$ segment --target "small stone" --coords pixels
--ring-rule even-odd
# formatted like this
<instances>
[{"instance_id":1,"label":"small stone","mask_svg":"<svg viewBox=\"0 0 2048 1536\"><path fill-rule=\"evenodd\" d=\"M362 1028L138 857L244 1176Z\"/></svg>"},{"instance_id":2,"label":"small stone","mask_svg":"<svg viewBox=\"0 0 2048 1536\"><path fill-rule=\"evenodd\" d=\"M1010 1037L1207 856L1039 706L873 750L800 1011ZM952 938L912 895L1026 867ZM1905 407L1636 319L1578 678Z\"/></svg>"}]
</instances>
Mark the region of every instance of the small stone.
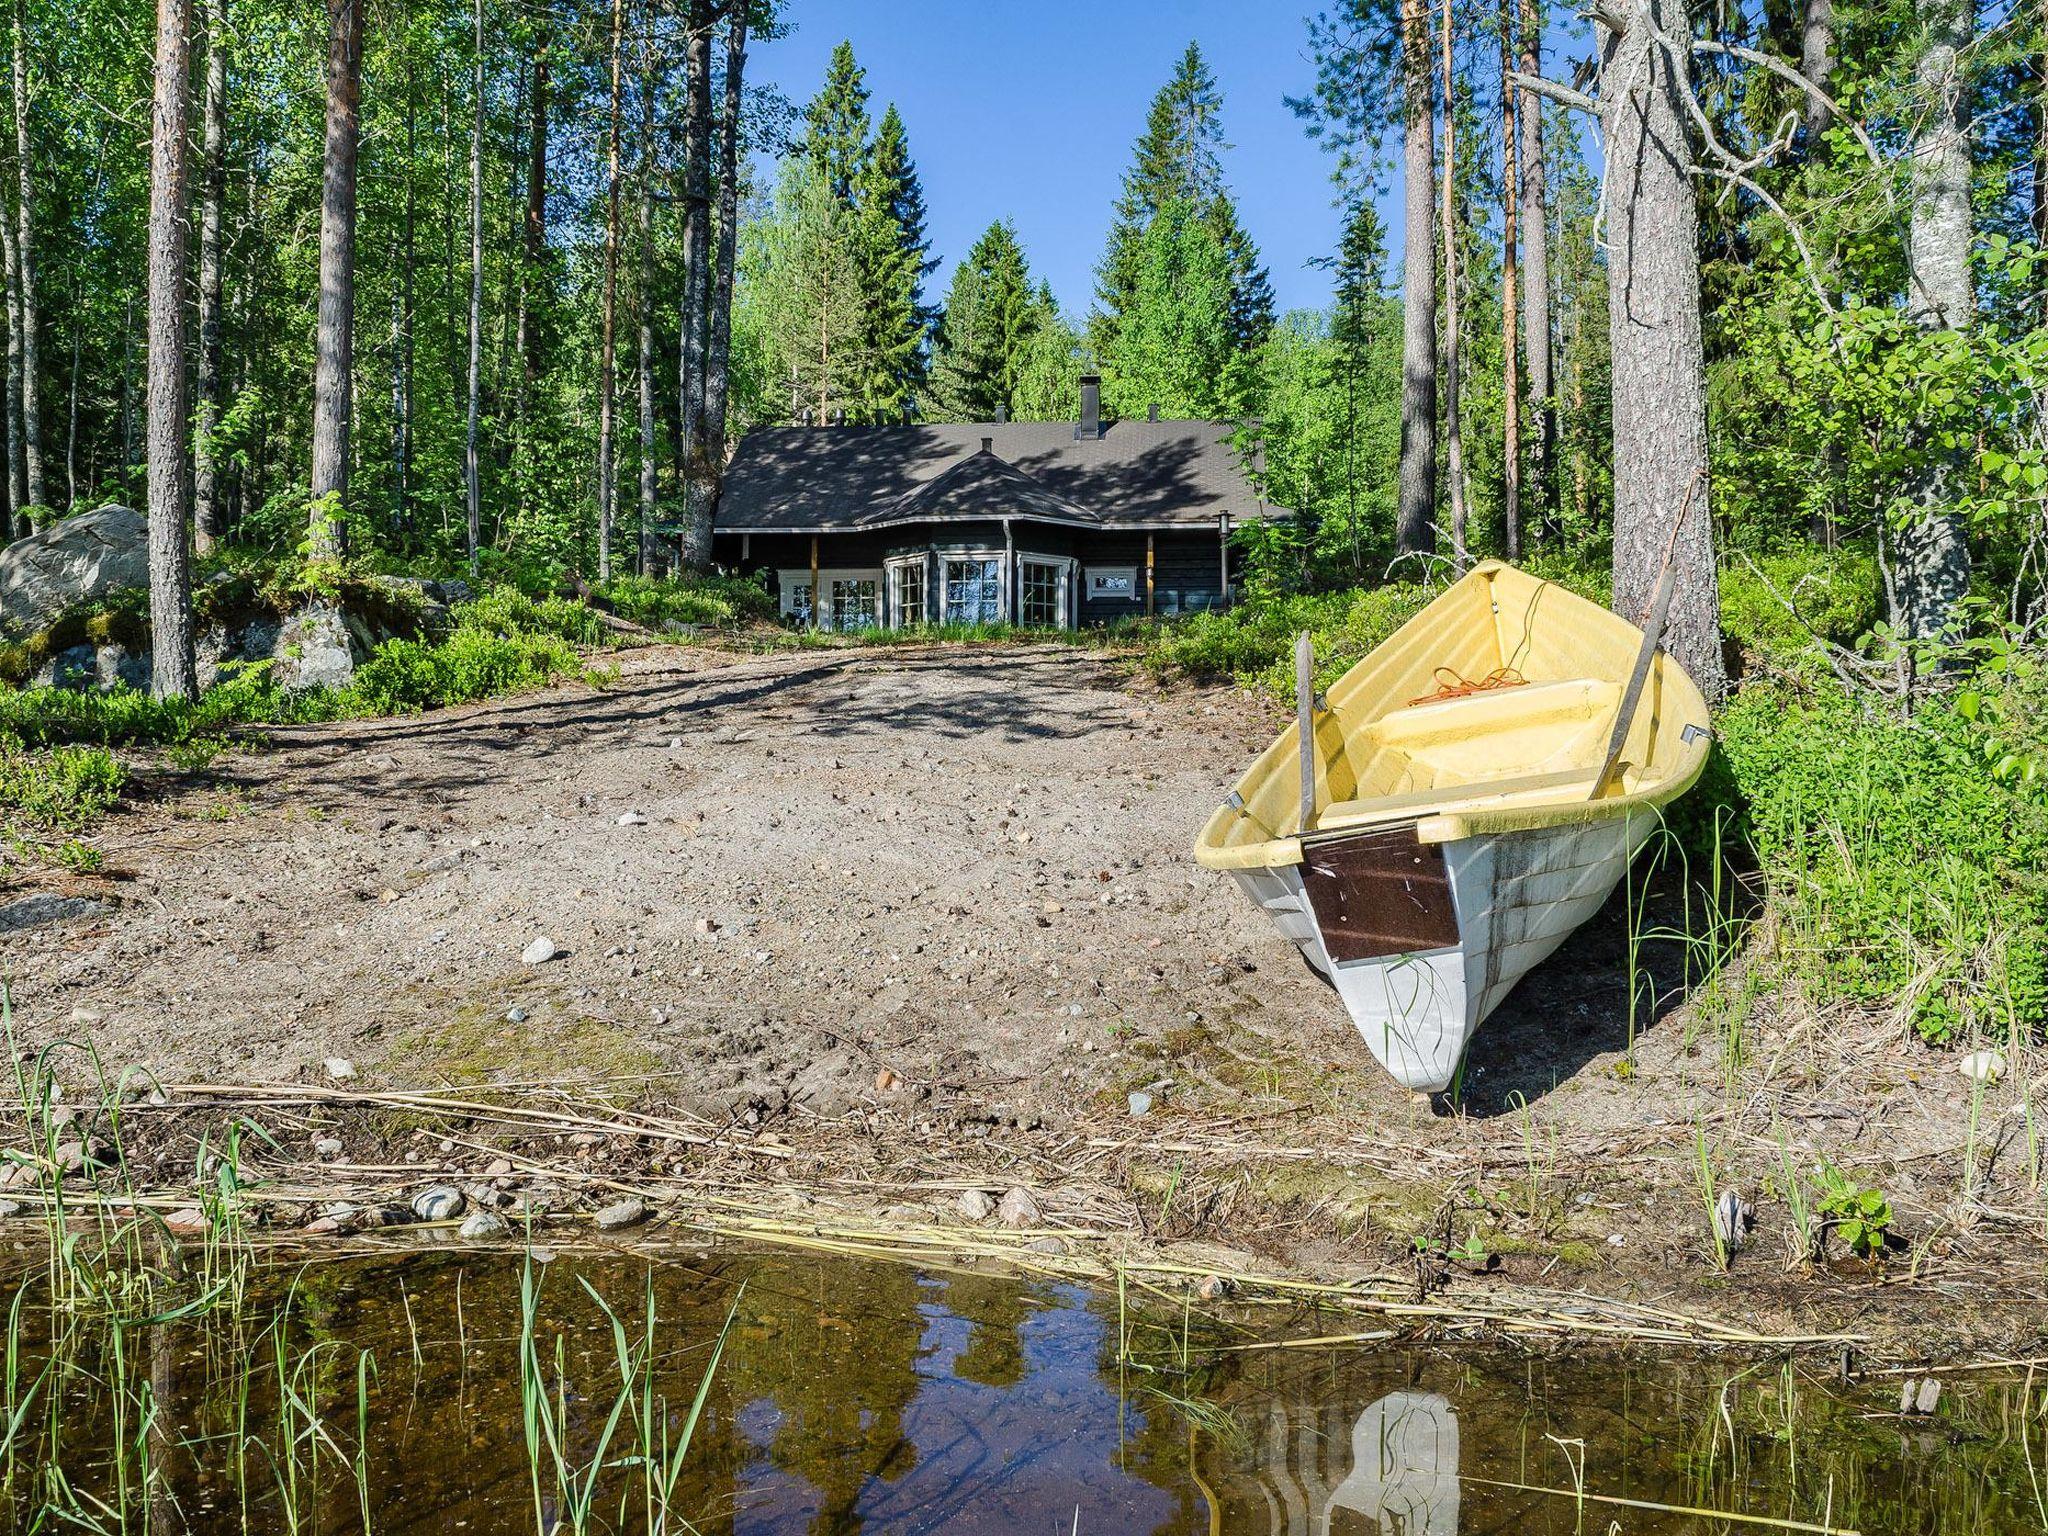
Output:
<instances>
[{"instance_id":1,"label":"small stone","mask_svg":"<svg viewBox=\"0 0 2048 1536\"><path fill-rule=\"evenodd\" d=\"M77 1175L85 1173L90 1166L100 1160L95 1150L83 1142L73 1141L60 1144L54 1150L54 1157L61 1172L67 1175Z\"/></svg>"},{"instance_id":2,"label":"small stone","mask_svg":"<svg viewBox=\"0 0 2048 1536\"><path fill-rule=\"evenodd\" d=\"M617 816L617 825L621 827L637 827L649 825L647 816L637 811L629 810Z\"/></svg>"},{"instance_id":3,"label":"small stone","mask_svg":"<svg viewBox=\"0 0 2048 1536\"><path fill-rule=\"evenodd\" d=\"M1195 1289L1199 1299L1212 1302L1226 1299L1236 1291L1236 1283L1223 1276L1211 1275L1203 1278Z\"/></svg>"},{"instance_id":4,"label":"small stone","mask_svg":"<svg viewBox=\"0 0 2048 1536\"><path fill-rule=\"evenodd\" d=\"M504 1018L505 1022L517 1025L526 1022L528 1018L528 1012L522 1007L514 1006L505 1013Z\"/></svg>"},{"instance_id":5,"label":"small stone","mask_svg":"<svg viewBox=\"0 0 2048 1536\"><path fill-rule=\"evenodd\" d=\"M411 1202L412 1213L421 1221L432 1222L450 1220L462 1214L467 1204L461 1190L449 1185L435 1185L420 1192Z\"/></svg>"},{"instance_id":6,"label":"small stone","mask_svg":"<svg viewBox=\"0 0 2048 1536\"><path fill-rule=\"evenodd\" d=\"M1925 1415L1933 1413L1938 1405L1942 1388L1938 1378L1930 1377L1920 1379L1908 1378L1902 1383L1899 1412L1903 1415Z\"/></svg>"},{"instance_id":7,"label":"small stone","mask_svg":"<svg viewBox=\"0 0 2048 1536\"><path fill-rule=\"evenodd\" d=\"M555 959L561 952L553 939L546 935L541 935L532 940L521 953L521 961L528 965L541 965Z\"/></svg>"},{"instance_id":8,"label":"small stone","mask_svg":"<svg viewBox=\"0 0 2048 1536\"><path fill-rule=\"evenodd\" d=\"M985 1190L971 1189L962 1193L959 1198L959 1208L962 1215L970 1221L984 1222L996 1213L997 1203Z\"/></svg>"},{"instance_id":9,"label":"small stone","mask_svg":"<svg viewBox=\"0 0 2048 1536\"><path fill-rule=\"evenodd\" d=\"M1754 1224L1754 1211L1751 1204L1733 1189L1723 1191L1716 1201L1713 1210L1713 1223L1716 1237L1729 1252L1739 1251L1745 1244L1750 1230Z\"/></svg>"},{"instance_id":10,"label":"small stone","mask_svg":"<svg viewBox=\"0 0 2048 1536\"><path fill-rule=\"evenodd\" d=\"M330 1160L338 1158L344 1154L344 1144L340 1139L329 1137L317 1138L313 1143L313 1149L316 1156L320 1158Z\"/></svg>"},{"instance_id":11,"label":"small stone","mask_svg":"<svg viewBox=\"0 0 2048 1536\"><path fill-rule=\"evenodd\" d=\"M1966 1078L1974 1082L1986 1084L1995 1083L2005 1074L2006 1062L2002 1052L1987 1049L1970 1053L1957 1063L1957 1070Z\"/></svg>"},{"instance_id":12,"label":"small stone","mask_svg":"<svg viewBox=\"0 0 2048 1536\"><path fill-rule=\"evenodd\" d=\"M629 1198L600 1209L593 1218L598 1229L608 1231L621 1230L635 1226L645 1221L649 1213L645 1204L636 1198Z\"/></svg>"},{"instance_id":13,"label":"small stone","mask_svg":"<svg viewBox=\"0 0 2048 1536\"><path fill-rule=\"evenodd\" d=\"M1003 1226L1014 1229L1021 1229L1037 1225L1042 1219L1040 1208L1029 1190L1019 1186L1010 1189L1002 1197L997 1208L997 1214Z\"/></svg>"},{"instance_id":14,"label":"small stone","mask_svg":"<svg viewBox=\"0 0 2048 1536\"><path fill-rule=\"evenodd\" d=\"M99 1011L85 1006L77 1006L70 1011L70 1022L75 1025L92 1026L102 1022L103 1016Z\"/></svg>"},{"instance_id":15,"label":"small stone","mask_svg":"<svg viewBox=\"0 0 2048 1536\"><path fill-rule=\"evenodd\" d=\"M484 1241L502 1238L509 1234L510 1228L506 1220L494 1210L479 1209L471 1213L465 1220L459 1230L459 1237L466 1241Z\"/></svg>"},{"instance_id":16,"label":"small stone","mask_svg":"<svg viewBox=\"0 0 2048 1536\"><path fill-rule=\"evenodd\" d=\"M209 1222L203 1210L196 1205L174 1209L163 1218L163 1224L166 1231L175 1236L188 1237L202 1237L209 1231Z\"/></svg>"},{"instance_id":17,"label":"small stone","mask_svg":"<svg viewBox=\"0 0 2048 1536\"><path fill-rule=\"evenodd\" d=\"M1047 1236L1032 1240L1024 1245L1026 1251L1051 1255L1064 1255L1067 1251L1065 1243L1057 1237Z\"/></svg>"},{"instance_id":18,"label":"small stone","mask_svg":"<svg viewBox=\"0 0 2048 1536\"><path fill-rule=\"evenodd\" d=\"M357 1078L357 1070L353 1062L346 1058L332 1057L326 1059L323 1064L326 1075L331 1081L348 1081Z\"/></svg>"},{"instance_id":19,"label":"small stone","mask_svg":"<svg viewBox=\"0 0 2048 1536\"><path fill-rule=\"evenodd\" d=\"M515 1165L507 1158L496 1158L488 1165L485 1171L485 1176L492 1179L508 1177L512 1174Z\"/></svg>"},{"instance_id":20,"label":"small stone","mask_svg":"<svg viewBox=\"0 0 2048 1536\"><path fill-rule=\"evenodd\" d=\"M1130 1093L1128 1097L1129 1114L1133 1117L1142 1117L1149 1114L1153 1106L1153 1097L1150 1093L1139 1091Z\"/></svg>"},{"instance_id":21,"label":"small stone","mask_svg":"<svg viewBox=\"0 0 2048 1536\"><path fill-rule=\"evenodd\" d=\"M719 926L713 918L701 916L695 920L694 926L696 933L708 935L717 932Z\"/></svg>"},{"instance_id":22,"label":"small stone","mask_svg":"<svg viewBox=\"0 0 2048 1536\"><path fill-rule=\"evenodd\" d=\"M899 1075L886 1066L877 1071L875 1078L875 1089L877 1093L886 1094L895 1093L903 1087L903 1081Z\"/></svg>"},{"instance_id":23,"label":"small stone","mask_svg":"<svg viewBox=\"0 0 2048 1536\"><path fill-rule=\"evenodd\" d=\"M528 1256L534 1263L545 1264L553 1262L557 1256L554 1249L544 1246L534 1246L528 1249Z\"/></svg>"},{"instance_id":24,"label":"small stone","mask_svg":"<svg viewBox=\"0 0 2048 1536\"><path fill-rule=\"evenodd\" d=\"M0 1219L12 1218L20 1214L24 1207L21 1202L9 1199L0 1199Z\"/></svg>"},{"instance_id":25,"label":"small stone","mask_svg":"<svg viewBox=\"0 0 2048 1536\"><path fill-rule=\"evenodd\" d=\"M340 1217L324 1216L307 1223L301 1230L305 1235L316 1236L340 1235L349 1229Z\"/></svg>"}]
</instances>

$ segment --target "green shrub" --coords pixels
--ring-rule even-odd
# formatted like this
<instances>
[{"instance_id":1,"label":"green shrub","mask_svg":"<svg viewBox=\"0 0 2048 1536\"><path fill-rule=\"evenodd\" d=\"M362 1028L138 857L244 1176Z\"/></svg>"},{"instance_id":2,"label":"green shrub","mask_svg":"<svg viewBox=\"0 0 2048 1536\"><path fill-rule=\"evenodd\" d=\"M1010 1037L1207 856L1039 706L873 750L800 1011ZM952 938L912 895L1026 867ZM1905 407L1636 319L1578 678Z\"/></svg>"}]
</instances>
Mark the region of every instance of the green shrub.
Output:
<instances>
[{"instance_id":1,"label":"green shrub","mask_svg":"<svg viewBox=\"0 0 2048 1536\"><path fill-rule=\"evenodd\" d=\"M557 596L531 597L510 586L498 586L455 610L456 638L465 631L486 633L505 639L527 636L551 637L574 645L593 646L607 637L608 632L593 612L579 600Z\"/></svg>"},{"instance_id":2,"label":"green shrub","mask_svg":"<svg viewBox=\"0 0 2048 1536\"><path fill-rule=\"evenodd\" d=\"M353 683L343 696L347 714L404 714L542 686L580 670L580 659L571 644L556 635L525 632L507 634L465 624L439 644L404 640L388 641L357 669Z\"/></svg>"},{"instance_id":3,"label":"green shrub","mask_svg":"<svg viewBox=\"0 0 2048 1536\"><path fill-rule=\"evenodd\" d=\"M97 746L66 746L37 750L26 749L18 738L0 734L0 823L13 830L28 826L44 829L74 830L95 821L117 801L127 778L125 770L105 747Z\"/></svg>"},{"instance_id":4,"label":"green shrub","mask_svg":"<svg viewBox=\"0 0 2048 1536\"><path fill-rule=\"evenodd\" d=\"M750 622L772 621L777 615L778 603L761 577L686 576L678 580L660 580L626 574L597 589L621 617L658 631L674 626L734 627Z\"/></svg>"},{"instance_id":5,"label":"green shrub","mask_svg":"<svg viewBox=\"0 0 2048 1536\"><path fill-rule=\"evenodd\" d=\"M1824 688L1804 697L1781 685L1754 685L1740 693L1718 720L1721 743L1778 923L1778 940L1784 960L1815 996L1905 1007L1917 1030L1933 1041L1975 1032L2035 1031L2048 1019L2048 805L2034 787L1995 776L1988 764L1980 727L1950 698L1931 698L1906 720Z\"/></svg>"},{"instance_id":6,"label":"green shrub","mask_svg":"<svg viewBox=\"0 0 2048 1536\"><path fill-rule=\"evenodd\" d=\"M1782 671L1813 676L1826 669L1817 652L1815 637L1842 648L1854 648L1871 630L1881 615L1882 591L1874 557L1861 552L1818 550L1756 557L1736 557L1720 573L1720 601L1725 635L1747 653Z\"/></svg>"}]
</instances>

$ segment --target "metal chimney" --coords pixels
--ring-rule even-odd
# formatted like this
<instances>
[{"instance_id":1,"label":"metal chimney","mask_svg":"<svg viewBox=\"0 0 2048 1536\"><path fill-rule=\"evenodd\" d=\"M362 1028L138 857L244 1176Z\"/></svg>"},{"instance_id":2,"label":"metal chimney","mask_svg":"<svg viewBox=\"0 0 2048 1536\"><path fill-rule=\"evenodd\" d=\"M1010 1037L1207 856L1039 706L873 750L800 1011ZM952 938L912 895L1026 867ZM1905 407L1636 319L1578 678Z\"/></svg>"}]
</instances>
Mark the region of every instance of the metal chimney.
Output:
<instances>
[{"instance_id":1,"label":"metal chimney","mask_svg":"<svg viewBox=\"0 0 2048 1536\"><path fill-rule=\"evenodd\" d=\"M993 453L993 438L990 436L983 436L980 441L981 449L983 453Z\"/></svg>"},{"instance_id":2,"label":"metal chimney","mask_svg":"<svg viewBox=\"0 0 2048 1536\"><path fill-rule=\"evenodd\" d=\"M1157 402L1151 402L1148 407L1147 421L1151 423L1158 423L1161 419L1161 405Z\"/></svg>"},{"instance_id":3,"label":"metal chimney","mask_svg":"<svg viewBox=\"0 0 2048 1536\"><path fill-rule=\"evenodd\" d=\"M1100 375L1086 374L1080 377L1080 419L1077 436L1082 439L1101 438L1100 388L1101 382Z\"/></svg>"},{"instance_id":4,"label":"metal chimney","mask_svg":"<svg viewBox=\"0 0 2048 1536\"><path fill-rule=\"evenodd\" d=\"M994 419L997 424L1004 424L1008 421L1006 405L998 403L995 409Z\"/></svg>"}]
</instances>

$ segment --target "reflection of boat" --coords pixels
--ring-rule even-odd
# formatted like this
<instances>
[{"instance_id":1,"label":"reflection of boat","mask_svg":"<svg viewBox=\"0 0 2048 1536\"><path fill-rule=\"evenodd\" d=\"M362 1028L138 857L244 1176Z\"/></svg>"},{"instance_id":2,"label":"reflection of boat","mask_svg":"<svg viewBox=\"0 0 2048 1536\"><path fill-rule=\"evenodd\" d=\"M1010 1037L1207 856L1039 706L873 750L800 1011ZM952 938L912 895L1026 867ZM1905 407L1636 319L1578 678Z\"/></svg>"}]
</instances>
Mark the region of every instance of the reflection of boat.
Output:
<instances>
[{"instance_id":1,"label":"reflection of boat","mask_svg":"<svg viewBox=\"0 0 2048 1536\"><path fill-rule=\"evenodd\" d=\"M1353 1470L1330 1495L1322 1527L1327 1536L1356 1532L1377 1536L1456 1536L1459 1513L1459 1430L1453 1405L1440 1394L1396 1391L1372 1403L1358 1419L1352 1434ZM1363 1517L1363 1527L1351 1516Z\"/></svg>"},{"instance_id":2,"label":"reflection of boat","mask_svg":"<svg viewBox=\"0 0 2048 1536\"><path fill-rule=\"evenodd\" d=\"M1601 906L1656 823L1659 808L1693 784L1707 759L1707 708L1696 686L1669 656L1655 654L1631 712L1631 680L1645 651L1642 631L1594 603L1496 561L1480 563L1349 671L1262 754L1202 830L1194 855L1205 867L1228 871L1335 987L1374 1054L1403 1085L1433 1092L1449 1088L1472 1034L1519 980ZM1626 717L1618 759L1609 738Z\"/></svg>"}]
</instances>

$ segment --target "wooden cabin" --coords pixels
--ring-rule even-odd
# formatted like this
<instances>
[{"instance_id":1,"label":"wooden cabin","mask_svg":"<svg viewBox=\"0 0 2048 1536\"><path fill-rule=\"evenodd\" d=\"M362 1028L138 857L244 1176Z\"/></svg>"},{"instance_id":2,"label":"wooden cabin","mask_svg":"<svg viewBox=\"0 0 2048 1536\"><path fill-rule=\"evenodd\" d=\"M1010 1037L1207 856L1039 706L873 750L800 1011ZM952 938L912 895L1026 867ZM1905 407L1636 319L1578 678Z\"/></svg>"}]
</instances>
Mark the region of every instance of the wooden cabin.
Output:
<instances>
[{"instance_id":1,"label":"wooden cabin","mask_svg":"<svg viewBox=\"0 0 2048 1536\"><path fill-rule=\"evenodd\" d=\"M1261 499L1228 424L1200 421L1102 419L1098 378L1084 377L1077 421L762 428L743 438L727 471L716 517L714 558L729 570L772 571L783 615L798 624L845 630L933 623L1009 623L1066 628L1217 609L1229 604L1234 575L1231 530L1238 524L1288 515Z\"/></svg>"}]
</instances>

